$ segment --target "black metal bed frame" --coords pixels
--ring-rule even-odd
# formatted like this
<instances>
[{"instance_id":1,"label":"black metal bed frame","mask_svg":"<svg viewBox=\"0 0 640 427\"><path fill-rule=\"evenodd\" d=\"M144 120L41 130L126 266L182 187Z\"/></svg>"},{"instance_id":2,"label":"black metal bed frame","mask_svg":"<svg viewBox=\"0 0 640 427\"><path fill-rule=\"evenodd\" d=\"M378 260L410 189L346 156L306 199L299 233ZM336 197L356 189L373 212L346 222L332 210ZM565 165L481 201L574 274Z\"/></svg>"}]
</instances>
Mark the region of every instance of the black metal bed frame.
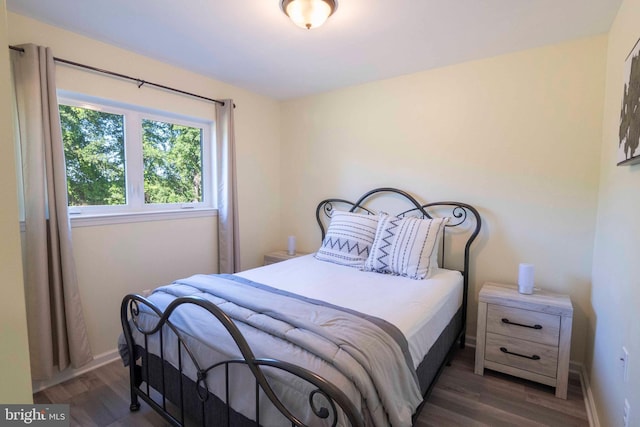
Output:
<instances>
[{"instance_id":1,"label":"black metal bed frame","mask_svg":"<svg viewBox=\"0 0 640 427\"><path fill-rule=\"evenodd\" d=\"M259 401L261 392L293 426L306 426L304 422L284 405L271 386L263 368L274 369L289 373L309 383L312 389L308 396L307 402L311 411L323 425L337 426L341 414L353 427L365 426L365 422L356 407L340 389L320 376L302 367L276 359L256 358L247 342L231 318L213 303L198 297L182 297L174 299L163 312L149 300L139 295L129 294L122 300L120 317L128 350L126 358L130 371L131 412L140 409L139 399L144 400L173 426L184 426L189 417L195 417L203 426L216 425L260 425ZM465 223L471 214L475 220L475 227L469 236L464 247L463 290L463 303L460 309L462 320L454 340L426 389L424 396L428 396L436 380L453 353L457 341L463 349L465 341L467 296L469 281L469 247L480 231L481 220L477 210L468 204L457 202L443 202L420 204L413 196L402 190L384 187L372 190L360 197L355 203L337 198L322 200L316 208L316 219L320 227L323 240L325 236L324 221L330 218L337 205L346 205L350 212L376 213L364 206L366 202L384 193L393 193L405 198L414 206L397 216L415 215L425 218L433 218L429 210L447 207L451 209L452 221L446 227L457 227ZM181 332L170 320L171 315L180 305L196 305L206 310L218 320L231 336L242 354L242 358L221 361L210 366L201 366L184 339ZM255 379L255 421L251 421L233 410L229 401L230 369L231 365L243 365L247 367ZM224 370L225 396L219 397L209 392L206 380L208 375L216 369ZM164 345L168 333L174 334L178 344L178 367L173 366L165 360ZM159 317L156 323L152 328L145 328L138 322L142 305ZM149 337L156 334L159 338L160 355L152 355L149 351ZM196 371L197 377L194 382L183 373L185 360L191 363ZM134 342L132 325L144 338L144 343ZM441 245L444 257L445 237ZM178 384L166 380L171 376ZM219 412L213 416L208 412ZM153 398L154 393L161 396ZM421 411L421 406L414 417Z\"/></svg>"}]
</instances>

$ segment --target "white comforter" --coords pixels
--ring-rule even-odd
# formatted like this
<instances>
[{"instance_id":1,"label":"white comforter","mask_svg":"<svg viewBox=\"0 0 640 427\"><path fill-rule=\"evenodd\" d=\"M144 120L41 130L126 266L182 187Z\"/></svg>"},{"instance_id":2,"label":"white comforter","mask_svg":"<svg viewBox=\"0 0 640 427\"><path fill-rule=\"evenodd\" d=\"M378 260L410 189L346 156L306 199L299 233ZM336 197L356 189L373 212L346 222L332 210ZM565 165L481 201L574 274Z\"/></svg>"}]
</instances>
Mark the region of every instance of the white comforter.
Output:
<instances>
[{"instance_id":1,"label":"white comforter","mask_svg":"<svg viewBox=\"0 0 640 427\"><path fill-rule=\"evenodd\" d=\"M414 366L416 368L460 307L463 293L462 276L458 271L440 269L428 280L415 280L403 277L361 271L354 268L316 260L311 254L291 260L241 272L235 275L283 290L326 302L380 318L396 326L406 337Z\"/></svg>"}]
</instances>

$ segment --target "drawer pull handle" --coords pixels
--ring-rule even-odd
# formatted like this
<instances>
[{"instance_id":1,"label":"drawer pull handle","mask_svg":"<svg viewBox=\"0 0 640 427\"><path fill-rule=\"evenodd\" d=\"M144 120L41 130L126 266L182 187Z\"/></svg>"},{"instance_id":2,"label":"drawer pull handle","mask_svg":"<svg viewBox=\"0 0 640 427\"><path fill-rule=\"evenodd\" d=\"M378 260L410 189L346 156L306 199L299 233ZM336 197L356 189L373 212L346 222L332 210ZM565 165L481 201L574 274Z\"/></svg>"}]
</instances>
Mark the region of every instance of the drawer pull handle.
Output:
<instances>
[{"instance_id":1,"label":"drawer pull handle","mask_svg":"<svg viewBox=\"0 0 640 427\"><path fill-rule=\"evenodd\" d=\"M513 355L529 359L534 360L540 360L540 356L536 355L529 356L521 354L508 351L507 348L503 347L501 347L500 350L504 353Z\"/></svg>"},{"instance_id":2,"label":"drawer pull handle","mask_svg":"<svg viewBox=\"0 0 640 427\"><path fill-rule=\"evenodd\" d=\"M531 325L519 324L521 323L512 322L508 319L506 318L502 318L501 321L506 324L524 327L533 329L540 330L543 328L542 325L536 324L532 326Z\"/></svg>"}]
</instances>

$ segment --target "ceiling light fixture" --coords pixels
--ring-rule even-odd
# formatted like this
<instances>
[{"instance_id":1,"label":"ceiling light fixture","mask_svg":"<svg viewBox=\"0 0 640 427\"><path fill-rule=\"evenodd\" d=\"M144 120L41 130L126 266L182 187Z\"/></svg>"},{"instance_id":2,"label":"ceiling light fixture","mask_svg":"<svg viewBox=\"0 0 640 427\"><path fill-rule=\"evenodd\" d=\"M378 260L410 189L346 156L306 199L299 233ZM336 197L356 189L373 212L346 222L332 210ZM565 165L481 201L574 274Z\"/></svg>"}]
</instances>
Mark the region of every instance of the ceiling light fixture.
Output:
<instances>
[{"instance_id":1,"label":"ceiling light fixture","mask_svg":"<svg viewBox=\"0 0 640 427\"><path fill-rule=\"evenodd\" d=\"M281 0L281 8L286 15L299 27L309 29L315 28L320 26L326 21L328 17L334 13L338 5L336 0Z\"/></svg>"}]
</instances>

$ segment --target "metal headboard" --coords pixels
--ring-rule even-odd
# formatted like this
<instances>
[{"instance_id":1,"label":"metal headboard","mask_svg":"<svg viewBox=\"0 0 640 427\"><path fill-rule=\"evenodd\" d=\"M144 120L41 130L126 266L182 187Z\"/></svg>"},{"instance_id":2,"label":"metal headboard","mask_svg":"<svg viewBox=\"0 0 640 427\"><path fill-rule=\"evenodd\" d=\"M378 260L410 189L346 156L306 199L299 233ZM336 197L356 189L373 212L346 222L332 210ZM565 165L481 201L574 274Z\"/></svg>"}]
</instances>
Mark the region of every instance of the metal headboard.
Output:
<instances>
[{"instance_id":1,"label":"metal headboard","mask_svg":"<svg viewBox=\"0 0 640 427\"><path fill-rule=\"evenodd\" d=\"M463 297L463 333L461 337L461 345L464 345L464 332L466 324L467 299L469 283L469 268L470 246L480 232L481 224L481 218L477 210L472 206L466 203L451 201L437 202L422 204L410 194L402 190L388 187L374 189L364 194L355 202L337 198L332 198L321 201L316 208L316 219L321 231L323 241L326 234L325 223L329 221L333 212L339 207L350 212L376 215L377 211L365 206L380 195L398 195L409 203L409 208L396 214L396 216L415 216L427 219L447 216L451 218L449 223L445 227L445 236L447 233L446 229L467 227L471 227L467 235L464 247L462 276L464 288ZM445 243L447 239L442 238L442 265L445 266ZM435 211L439 212L443 210L449 211L449 215L436 215Z\"/></svg>"}]
</instances>

